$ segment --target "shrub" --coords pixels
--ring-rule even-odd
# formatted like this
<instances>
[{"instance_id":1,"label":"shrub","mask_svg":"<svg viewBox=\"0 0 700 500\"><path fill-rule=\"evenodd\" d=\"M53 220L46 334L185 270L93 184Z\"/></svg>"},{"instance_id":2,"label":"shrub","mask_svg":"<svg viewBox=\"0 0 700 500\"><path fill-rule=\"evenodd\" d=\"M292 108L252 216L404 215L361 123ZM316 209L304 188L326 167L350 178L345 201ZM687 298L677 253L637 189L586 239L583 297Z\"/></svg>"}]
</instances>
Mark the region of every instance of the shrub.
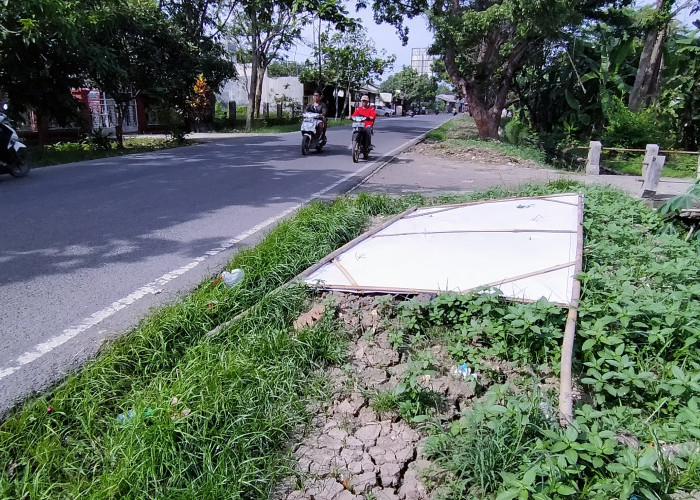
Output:
<instances>
[{"instance_id":1,"label":"shrub","mask_svg":"<svg viewBox=\"0 0 700 500\"><path fill-rule=\"evenodd\" d=\"M609 146L631 148L643 148L648 144L657 144L668 148L674 135L669 117L662 113L659 108L652 106L638 113L630 111L618 97L608 97L603 100L603 108L607 123L602 138L604 145Z\"/></svg>"}]
</instances>

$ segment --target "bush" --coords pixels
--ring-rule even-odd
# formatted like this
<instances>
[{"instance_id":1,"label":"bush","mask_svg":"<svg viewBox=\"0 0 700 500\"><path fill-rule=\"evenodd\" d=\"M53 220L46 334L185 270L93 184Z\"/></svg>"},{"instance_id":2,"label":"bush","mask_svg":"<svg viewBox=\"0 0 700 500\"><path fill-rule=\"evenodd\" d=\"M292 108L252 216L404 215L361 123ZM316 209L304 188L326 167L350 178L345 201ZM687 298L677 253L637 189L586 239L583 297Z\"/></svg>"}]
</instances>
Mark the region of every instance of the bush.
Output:
<instances>
[{"instance_id":1,"label":"bush","mask_svg":"<svg viewBox=\"0 0 700 500\"><path fill-rule=\"evenodd\" d=\"M513 119L506 123L504 129L504 141L517 146L518 145L529 143L528 139L529 137L529 128L527 124L517 119Z\"/></svg>"},{"instance_id":2,"label":"bush","mask_svg":"<svg viewBox=\"0 0 700 500\"><path fill-rule=\"evenodd\" d=\"M657 144L663 147L669 147L674 135L670 119L659 108L652 106L638 113L630 111L618 97L608 97L603 100L603 108L607 123L602 138L604 145L612 147L637 148L643 148L648 144Z\"/></svg>"}]
</instances>

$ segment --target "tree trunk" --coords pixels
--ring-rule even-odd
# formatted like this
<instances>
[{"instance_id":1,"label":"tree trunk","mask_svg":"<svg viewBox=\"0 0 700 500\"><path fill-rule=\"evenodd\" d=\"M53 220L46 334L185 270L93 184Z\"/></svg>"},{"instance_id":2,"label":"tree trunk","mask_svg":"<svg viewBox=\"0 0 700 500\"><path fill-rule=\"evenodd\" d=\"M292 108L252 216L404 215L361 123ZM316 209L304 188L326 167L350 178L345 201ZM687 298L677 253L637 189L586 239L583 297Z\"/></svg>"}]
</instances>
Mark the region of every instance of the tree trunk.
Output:
<instances>
[{"instance_id":1,"label":"tree trunk","mask_svg":"<svg viewBox=\"0 0 700 500\"><path fill-rule=\"evenodd\" d=\"M653 99L657 92L659 79L663 58L662 49L666 36L666 27L660 29L654 29L647 33L643 50L641 55L635 80L629 99L629 110L637 112L645 108Z\"/></svg>"},{"instance_id":2,"label":"tree trunk","mask_svg":"<svg viewBox=\"0 0 700 500\"><path fill-rule=\"evenodd\" d=\"M115 134L117 142L117 149L124 150L123 137L123 127L124 113L121 104L115 101L115 115L116 120L115 129Z\"/></svg>"},{"instance_id":3,"label":"tree trunk","mask_svg":"<svg viewBox=\"0 0 700 500\"><path fill-rule=\"evenodd\" d=\"M261 106L262 97L263 81L265 72L265 68L261 65L258 69L257 87L255 101L255 114L256 118L260 118Z\"/></svg>"},{"instance_id":4,"label":"tree trunk","mask_svg":"<svg viewBox=\"0 0 700 500\"><path fill-rule=\"evenodd\" d=\"M339 102L338 89L336 84L335 89L335 119L337 120L339 115L339 111L338 106Z\"/></svg>"},{"instance_id":5,"label":"tree trunk","mask_svg":"<svg viewBox=\"0 0 700 500\"><path fill-rule=\"evenodd\" d=\"M256 101L257 85L259 62L259 52L257 36L254 35L257 33L257 17L254 11L250 14L251 24L251 32L253 33L251 47L251 78L248 97L248 105L246 115L246 120L245 131L251 131L253 119Z\"/></svg>"},{"instance_id":6,"label":"tree trunk","mask_svg":"<svg viewBox=\"0 0 700 500\"><path fill-rule=\"evenodd\" d=\"M488 109L473 95L467 95L468 103L471 116L473 117L480 137L484 139L492 139L499 140L500 112L501 111L495 112L494 108Z\"/></svg>"},{"instance_id":7,"label":"tree trunk","mask_svg":"<svg viewBox=\"0 0 700 500\"><path fill-rule=\"evenodd\" d=\"M36 122L39 141L40 145L43 146L47 144L49 139L49 125L47 120L45 112L37 108L35 111Z\"/></svg>"}]
</instances>

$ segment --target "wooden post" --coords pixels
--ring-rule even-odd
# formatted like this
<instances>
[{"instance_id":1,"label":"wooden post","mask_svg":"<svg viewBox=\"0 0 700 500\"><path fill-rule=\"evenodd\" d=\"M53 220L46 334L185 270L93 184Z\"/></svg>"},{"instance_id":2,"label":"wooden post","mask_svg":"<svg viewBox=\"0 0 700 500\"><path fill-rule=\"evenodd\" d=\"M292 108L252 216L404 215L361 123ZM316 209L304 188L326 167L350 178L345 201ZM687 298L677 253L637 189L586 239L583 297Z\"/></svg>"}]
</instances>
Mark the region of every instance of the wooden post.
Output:
<instances>
[{"instance_id":1,"label":"wooden post","mask_svg":"<svg viewBox=\"0 0 700 500\"><path fill-rule=\"evenodd\" d=\"M653 157L657 156L659 152L659 146L654 144L647 144L645 156L643 161L642 172L642 176L645 183L647 182L649 166L650 166L653 160Z\"/></svg>"},{"instance_id":2,"label":"wooden post","mask_svg":"<svg viewBox=\"0 0 700 500\"><path fill-rule=\"evenodd\" d=\"M235 101L229 101L228 105L229 113L229 119L231 124L235 126L236 116L236 110L237 106Z\"/></svg>"},{"instance_id":3,"label":"wooden post","mask_svg":"<svg viewBox=\"0 0 700 500\"><path fill-rule=\"evenodd\" d=\"M268 102L265 102L263 106L263 111L264 117L266 120L269 119L269 115L270 107Z\"/></svg>"},{"instance_id":4,"label":"wooden post","mask_svg":"<svg viewBox=\"0 0 700 500\"><path fill-rule=\"evenodd\" d=\"M277 118L282 118L283 110L283 106L281 102L279 103L277 103Z\"/></svg>"},{"instance_id":5,"label":"wooden post","mask_svg":"<svg viewBox=\"0 0 700 500\"><path fill-rule=\"evenodd\" d=\"M586 175L600 175L600 159L602 147L602 143L598 141L590 141L590 147L586 168Z\"/></svg>"},{"instance_id":6,"label":"wooden post","mask_svg":"<svg viewBox=\"0 0 700 500\"><path fill-rule=\"evenodd\" d=\"M642 198L649 198L654 196L658 187L659 182L666 157L664 156L653 156L647 170L642 188Z\"/></svg>"}]
</instances>

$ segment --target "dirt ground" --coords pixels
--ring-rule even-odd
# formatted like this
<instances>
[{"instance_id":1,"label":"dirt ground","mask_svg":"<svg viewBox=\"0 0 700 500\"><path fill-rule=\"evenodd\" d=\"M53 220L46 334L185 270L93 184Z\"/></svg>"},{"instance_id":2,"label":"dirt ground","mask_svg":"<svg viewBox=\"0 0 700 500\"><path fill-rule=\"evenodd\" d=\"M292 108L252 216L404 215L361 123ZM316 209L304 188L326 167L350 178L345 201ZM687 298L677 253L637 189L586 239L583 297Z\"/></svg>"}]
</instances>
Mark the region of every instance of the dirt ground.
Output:
<instances>
[{"instance_id":1,"label":"dirt ground","mask_svg":"<svg viewBox=\"0 0 700 500\"><path fill-rule=\"evenodd\" d=\"M422 450L426 435L419 426L411 426L393 409L378 409L377 394L394 391L407 368L408 353L391 345L389 336L394 320L392 312L399 299L392 297L330 292L322 295L308 312L301 315L296 322L298 327L310 326L322 316L324 309L332 308L331 314L340 319L349 335L348 362L342 367L332 369L329 374L332 389L331 404L326 407L314 408L313 426L293 452L299 468L280 489L276 498L287 500L428 500L436 497L440 491L434 479L437 473ZM436 345L430 348L433 359L437 360L436 374L421 376L420 385L439 395L442 402L441 415L448 420L455 418L461 411L470 406L476 396L475 389L478 384L489 385L492 381L482 374L468 376L453 363L443 347ZM501 381L516 381L521 375L517 369L505 362L494 361L489 368L492 373L498 373ZM426 294L416 297L417 301L429 301L433 296Z\"/></svg>"},{"instance_id":2,"label":"dirt ground","mask_svg":"<svg viewBox=\"0 0 700 500\"><path fill-rule=\"evenodd\" d=\"M609 175L587 175L583 172L569 172L542 167L535 162L518 158L486 148L473 146L465 147L448 147L441 143L431 143L423 142L405 151L390 161L356 187L354 191L394 194L415 193L430 194L471 192L496 187L508 188L534 182L549 182L561 179L569 179L581 182L609 185L618 188L635 197L641 196L642 180L641 176ZM680 179L661 177L657 191L661 198L685 193L693 183L693 179Z\"/></svg>"},{"instance_id":3,"label":"dirt ground","mask_svg":"<svg viewBox=\"0 0 700 500\"><path fill-rule=\"evenodd\" d=\"M342 320L349 337L348 363L328 373L333 394L329 406L314 408L313 426L294 450L297 467L296 473L281 485L274 498L284 500L428 500L440 496L440 474L424 453L425 432L420 427L407 424L395 409L386 409L377 404L377 395L391 392L400 382L407 368L408 353L394 347L389 340L393 320L387 303L395 303L396 298L336 293L328 293L319 298L312 309L299 318L298 327L311 326L323 313L324 308L331 307L335 316ZM564 178L616 186L634 196L639 194L642 179L622 176L589 176L544 168L536 163L480 147L447 147L442 144L424 142L406 150L363 182L356 190L391 194L412 193L434 194L449 192L469 192L494 187L513 187L532 182L548 182ZM447 421L474 403L475 387L492 383L486 374L466 375L440 346L432 346L431 355L438 363L436 375L424 375L420 385L439 395L444 403L441 413ZM528 375L506 362L485 360L491 374L497 374L499 383L512 382L511 387L517 387L518 378ZM660 184L662 191L679 195L687 189L687 183L671 180ZM554 378L541 380L541 386L553 390L559 385ZM432 297L424 294L416 299L428 302Z\"/></svg>"}]
</instances>

